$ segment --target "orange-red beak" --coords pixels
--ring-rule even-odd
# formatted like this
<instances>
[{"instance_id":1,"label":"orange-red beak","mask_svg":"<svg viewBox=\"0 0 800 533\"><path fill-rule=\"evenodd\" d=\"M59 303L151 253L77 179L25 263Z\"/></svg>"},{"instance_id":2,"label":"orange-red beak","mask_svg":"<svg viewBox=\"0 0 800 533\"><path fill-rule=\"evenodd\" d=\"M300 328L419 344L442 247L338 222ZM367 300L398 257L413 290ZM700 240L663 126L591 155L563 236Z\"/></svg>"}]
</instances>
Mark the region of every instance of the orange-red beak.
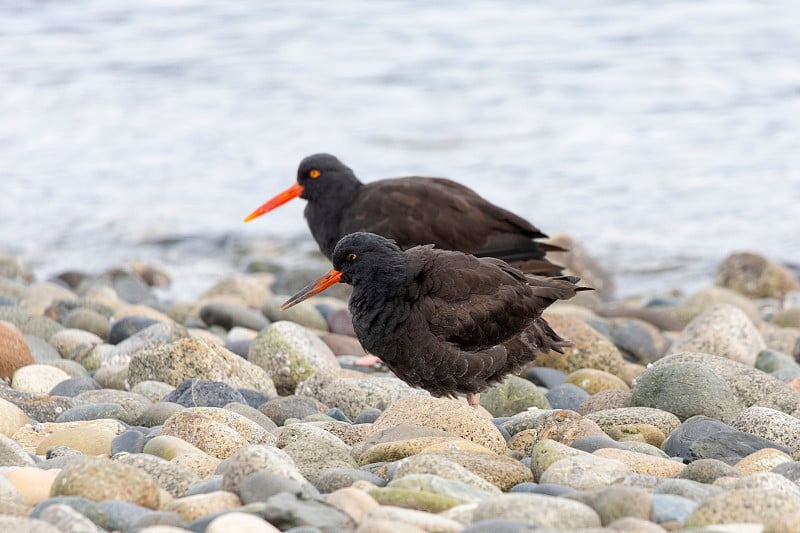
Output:
<instances>
[{"instance_id":1,"label":"orange-red beak","mask_svg":"<svg viewBox=\"0 0 800 533\"><path fill-rule=\"evenodd\" d=\"M280 306L280 310L285 310L323 291L332 285L340 281L342 273L332 268L330 271L315 281L306 286L285 302Z\"/></svg>"},{"instance_id":2,"label":"orange-red beak","mask_svg":"<svg viewBox=\"0 0 800 533\"><path fill-rule=\"evenodd\" d=\"M297 183L295 183L290 187L277 195L256 209L244 219L244 222L248 222L253 219L258 217L282 205L290 200L300 196L303 191L303 187Z\"/></svg>"}]
</instances>

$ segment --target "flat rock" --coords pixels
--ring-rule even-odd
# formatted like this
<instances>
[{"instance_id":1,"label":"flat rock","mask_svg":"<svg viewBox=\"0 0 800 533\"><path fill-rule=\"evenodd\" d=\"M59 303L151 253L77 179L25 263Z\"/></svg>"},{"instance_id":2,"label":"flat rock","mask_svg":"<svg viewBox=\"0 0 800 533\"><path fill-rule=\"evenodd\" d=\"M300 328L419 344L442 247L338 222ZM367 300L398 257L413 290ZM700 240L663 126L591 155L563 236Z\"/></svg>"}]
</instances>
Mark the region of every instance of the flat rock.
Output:
<instances>
[{"instance_id":1,"label":"flat rock","mask_svg":"<svg viewBox=\"0 0 800 533\"><path fill-rule=\"evenodd\" d=\"M379 523L392 524L397 528L402 528L403 531L411 531L410 527L415 530L440 533L459 533L463 528L463 524L451 519L436 514L390 506L377 506L369 508L363 516L363 524Z\"/></svg>"},{"instance_id":2,"label":"flat rock","mask_svg":"<svg viewBox=\"0 0 800 533\"><path fill-rule=\"evenodd\" d=\"M344 512L321 501L300 499L295 495L283 492L268 499L259 511L259 515L263 516L267 521L284 531L294 527L305 526L324 532L352 531L356 528L353 520Z\"/></svg>"},{"instance_id":3,"label":"flat rock","mask_svg":"<svg viewBox=\"0 0 800 533\"><path fill-rule=\"evenodd\" d=\"M752 406L742 411L731 424L734 428L784 445L796 451L800 451L800 419L768 407Z\"/></svg>"},{"instance_id":4,"label":"flat rock","mask_svg":"<svg viewBox=\"0 0 800 533\"><path fill-rule=\"evenodd\" d=\"M152 380L164 382L176 387L186 379L193 378L224 382L234 387L242 387L255 390L274 397L277 393L270 377L264 370L217 345L195 338L184 338L168 344L160 344L155 347L139 350L130 363L127 379L132 387L140 382ZM146 329L142 333L147 331L157 325Z\"/></svg>"},{"instance_id":5,"label":"flat rock","mask_svg":"<svg viewBox=\"0 0 800 533\"><path fill-rule=\"evenodd\" d=\"M566 499L536 494L515 493L496 496L478 504L473 513L474 522L500 518L520 521L545 528L551 528L563 530L598 527L602 526L600 518L594 510L582 503Z\"/></svg>"},{"instance_id":6,"label":"flat rock","mask_svg":"<svg viewBox=\"0 0 800 533\"><path fill-rule=\"evenodd\" d=\"M430 397L407 397L398 399L387 408L373 424L373 430L378 431L404 423L409 423L441 430L448 432L481 445L499 454L506 452L506 442L494 424L478 415L475 410L463 403L456 401Z\"/></svg>"},{"instance_id":7,"label":"flat rock","mask_svg":"<svg viewBox=\"0 0 800 533\"><path fill-rule=\"evenodd\" d=\"M160 499L158 487L152 478L138 469L131 466L122 464L103 458L86 456L75 459L62 469L53 483L52 496L67 496L71 495L82 496L94 501L117 500L132 503L156 510L159 506Z\"/></svg>"},{"instance_id":8,"label":"flat rock","mask_svg":"<svg viewBox=\"0 0 800 533\"><path fill-rule=\"evenodd\" d=\"M318 370L335 370L339 368L336 358L324 342L301 326L292 322L279 321L262 330L253 342L248 355L248 360L266 370L281 395L294 394L297 385Z\"/></svg>"}]
</instances>

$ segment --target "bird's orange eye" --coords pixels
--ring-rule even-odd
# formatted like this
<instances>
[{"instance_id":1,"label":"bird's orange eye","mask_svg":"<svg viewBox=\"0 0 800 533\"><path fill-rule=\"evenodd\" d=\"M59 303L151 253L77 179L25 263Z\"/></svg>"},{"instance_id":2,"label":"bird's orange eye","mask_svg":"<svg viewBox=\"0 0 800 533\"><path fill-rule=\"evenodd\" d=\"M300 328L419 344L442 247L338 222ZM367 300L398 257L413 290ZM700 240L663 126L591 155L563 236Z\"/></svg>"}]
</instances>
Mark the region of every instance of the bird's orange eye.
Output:
<instances>
[{"instance_id":1,"label":"bird's orange eye","mask_svg":"<svg viewBox=\"0 0 800 533\"><path fill-rule=\"evenodd\" d=\"M314 179L318 178L321 174L319 170L315 169L311 169L308 174L310 178Z\"/></svg>"},{"instance_id":2,"label":"bird's orange eye","mask_svg":"<svg viewBox=\"0 0 800 533\"><path fill-rule=\"evenodd\" d=\"M346 259L351 262L356 260L358 256L354 253L349 253L351 254L348 254Z\"/></svg>"}]
</instances>

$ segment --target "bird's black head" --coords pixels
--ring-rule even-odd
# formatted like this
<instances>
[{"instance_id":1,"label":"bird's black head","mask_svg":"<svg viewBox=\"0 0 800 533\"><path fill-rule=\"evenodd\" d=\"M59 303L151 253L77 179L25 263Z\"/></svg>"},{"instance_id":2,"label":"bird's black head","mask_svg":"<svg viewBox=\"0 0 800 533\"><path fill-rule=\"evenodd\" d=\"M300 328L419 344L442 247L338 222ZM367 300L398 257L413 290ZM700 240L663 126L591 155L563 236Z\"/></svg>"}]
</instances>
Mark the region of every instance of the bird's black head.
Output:
<instances>
[{"instance_id":1,"label":"bird's black head","mask_svg":"<svg viewBox=\"0 0 800 533\"><path fill-rule=\"evenodd\" d=\"M318 153L306 157L299 164L297 175L297 182L303 189L300 196L307 200L328 197L336 190L354 183L359 183L352 170L334 156L326 153Z\"/></svg>"},{"instance_id":2,"label":"bird's black head","mask_svg":"<svg viewBox=\"0 0 800 533\"><path fill-rule=\"evenodd\" d=\"M341 273L341 281L356 286L362 283L369 282L380 284L395 283L399 280L404 279L407 259L404 253L393 241L372 233L362 232L357 232L346 235L337 243L332 258L333 267Z\"/></svg>"}]
</instances>

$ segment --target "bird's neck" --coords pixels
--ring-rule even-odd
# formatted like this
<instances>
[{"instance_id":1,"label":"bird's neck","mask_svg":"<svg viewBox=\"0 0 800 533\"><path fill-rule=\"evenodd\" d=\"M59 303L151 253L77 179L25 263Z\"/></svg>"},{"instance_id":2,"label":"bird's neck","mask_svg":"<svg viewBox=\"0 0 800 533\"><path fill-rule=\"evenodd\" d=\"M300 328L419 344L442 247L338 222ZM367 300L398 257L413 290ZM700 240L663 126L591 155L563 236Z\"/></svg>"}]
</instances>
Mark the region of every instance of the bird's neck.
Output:
<instances>
[{"instance_id":1,"label":"bird's neck","mask_svg":"<svg viewBox=\"0 0 800 533\"><path fill-rule=\"evenodd\" d=\"M349 304L355 332L365 349L378 356L388 360L394 359L395 339L399 327L409 317L410 303L407 297L405 268L398 268L377 273L369 283L355 283Z\"/></svg>"},{"instance_id":2,"label":"bird's neck","mask_svg":"<svg viewBox=\"0 0 800 533\"><path fill-rule=\"evenodd\" d=\"M305 215L310 229L321 250L328 259L332 259L333 251L338 241L342 237L340 230L343 212L354 200L363 184L350 172L337 177L335 185L318 198L309 199L305 209Z\"/></svg>"}]
</instances>

